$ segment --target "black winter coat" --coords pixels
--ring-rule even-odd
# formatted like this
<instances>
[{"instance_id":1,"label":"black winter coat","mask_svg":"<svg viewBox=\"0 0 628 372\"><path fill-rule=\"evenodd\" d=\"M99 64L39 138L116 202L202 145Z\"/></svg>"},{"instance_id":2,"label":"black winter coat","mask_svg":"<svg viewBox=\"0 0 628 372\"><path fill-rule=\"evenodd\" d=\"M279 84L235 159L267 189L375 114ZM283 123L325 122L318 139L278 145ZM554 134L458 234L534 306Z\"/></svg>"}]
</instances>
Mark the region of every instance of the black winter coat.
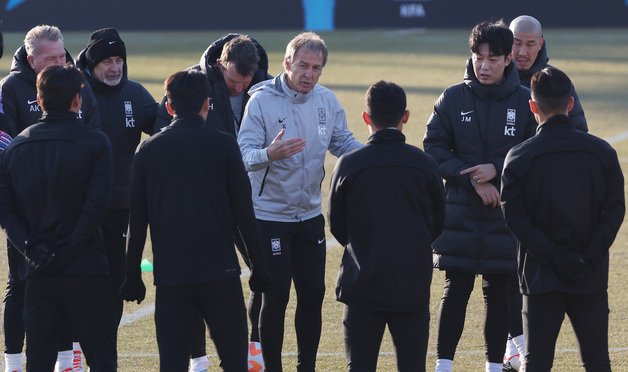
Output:
<instances>
[{"instance_id":1,"label":"black winter coat","mask_svg":"<svg viewBox=\"0 0 628 372\"><path fill-rule=\"evenodd\" d=\"M428 121L424 142L425 151L432 155L439 164L440 173L445 182L447 205L445 226L442 235L433 243L434 267L444 270L451 270L475 273L514 273L516 269L516 240L506 228L500 209L485 206L471 184L469 175L459 175L462 170L480 164L493 163L498 174L491 182L499 191L501 171L504 159L509 149L533 135L536 127L536 122L529 108L530 91L520 85L514 62L506 67L504 80L500 85L488 86L482 85L475 76L469 59L463 83L446 88L435 104L433 113Z\"/></svg>"},{"instance_id":2,"label":"black winter coat","mask_svg":"<svg viewBox=\"0 0 628 372\"><path fill-rule=\"evenodd\" d=\"M518 239L518 272L522 294L529 295L555 291L576 294L596 293L607 290L609 259L608 251L613 242L625 215L624 180L615 150L606 142L594 136L575 130L565 115L559 115L551 118L539 126L536 136L515 147L508 153L502 177L502 207L507 225ZM577 283L566 279L557 272L551 261L569 253L576 253L588 258L593 265L593 272L583 283Z\"/></svg>"},{"instance_id":3,"label":"black winter coat","mask_svg":"<svg viewBox=\"0 0 628 372\"><path fill-rule=\"evenodd\" d=\"M216 60L220 58L223 46L230 40L240 35L231 33L217 40L208 47L202 55L199 64L190 67L187 69L200 70L207 74L211 86L210 99L210 109L206 121L207 125L216 129L231 134L235 139L237 136L237 132L235 124L236 119L231 107L230 96L220 68L216 65ZM257 41L253 39L258 51L259 58L258 69L255 73L250 85L246 88L243 97L241 114L244 115L245 107L250 97L247 92L249 88L258 83L272 78L268 73L268 57L266 51ZM154 132L158 131L162 128L170 124L172 117L167 111L165 106L166 100L165 96L159 107L157 119L155 125Z\"/></svg>"},{"instance_id":4,"label":"black winter coat","mask_svg":"<svg viewBox=\"0 0 628 372\"><path fill-rule=\"evenodd\" d=\"M150 225L151 239L153 252L155 285L162 286L181 284L202 283L236 277L241 273L234 247L233 238L237 231L242 235L247 255L254 265L260 262L261 251L258 231L252 204L251 189L238 146L234 137L206 126L200 115L189 118L177 118L166 128L143 142L134 160L129 236L127 242L127 265L138 272L130 272L133 276L138 275L147 229Z\"/></svg>"},{"instance_id":5,"label":"black winter coat","mask_svg":"<svg viewBox=\"0 0 628 372\"><path fill-rule=\"evenodd\" d=\"M545 40L540 50L534 63L529 70L520 70L518 71L521 83L525 87L530 88L531 79L534 74L546 67L552 67L548 64L549 58L546 47L547 43ZM570 121L575 128L584 132L588 132L588 128L586 118L578 96L572 83L571 90L571 94L574 98L574 105L569 114Z\"/></svg>"},{"instance_id":6,"label":"black winter coat","mask_svg":"<svg viewBox=\"0 0 628 372\"><path fill-rule=\"evenodd\" d=\"M42 115L41 108L37 102L36 80L37 76L27 60L27 53L23 45L14 54L10 72L0 83L1 87L2 107L6 119L0 122L5 126L0 128L14 137L27 127L39 121ZM82 105L78 117L84 121L89 127L100 128L100 114L90 85L87 82L81 90ZM68 63L75 63L70 55L66 50L66 59Z\"/></svg>"},{"instance_id":7,"label":"black winter coat","mask_svg":"<svg viewBox=\"0 0 628 372\"><path fill-rule=\"evenodd\" d=\"M31 126L15 138L0 158L0 224L6 231L11 242L23 253L26 241L42 243L55 251L58 258L67 263L59 274L77 276L90 276L109 275L102 234L99 226L106 212L110 196L112 173L111 147L108 139L101 131L85 126L73 112L60 113L44 113L41 122ZM31 267L26 276L34 274Z\"/></svg>"},{"instance_id":8,"label":"black winter coat","mask_svg":"<svg viewBox=\"0 0 628 372\"><path fill-rule=\"evenodd\" d=\"M414 146L405 144L405 137L400 131L393 129L383 129L370 136L367 146L342 156L337 162L332 177L329 201L329 220L331 232L345 248L337 283L336 294L338 300L349 305L376 311L413 311L429 304L430 285L432 276L432 258L430 245L441 232L444 220L444 191L437 165L433 158Z\"/></svg>"},{"instance_id":9,"label":"black winter coat","mask_svg":"<svg viewBox=\"0 0 628 372\"><path fill-rule=\"evenodd\" d=\"M127 65L125 60L122 79L117 86L110 86L101 82L92 76L83 49L77 57L77 67L83 71L85 76L92 88L99 108L101 119L101 129L107 134L111 141L113 153L113 166L114 172L112 196L110 209L129 209L130 201L131 171L134 154L141 139L142 133L152 134L157 111L157 104L152 95L140 84L127 78Z\"/></svg>"}]
</instances>

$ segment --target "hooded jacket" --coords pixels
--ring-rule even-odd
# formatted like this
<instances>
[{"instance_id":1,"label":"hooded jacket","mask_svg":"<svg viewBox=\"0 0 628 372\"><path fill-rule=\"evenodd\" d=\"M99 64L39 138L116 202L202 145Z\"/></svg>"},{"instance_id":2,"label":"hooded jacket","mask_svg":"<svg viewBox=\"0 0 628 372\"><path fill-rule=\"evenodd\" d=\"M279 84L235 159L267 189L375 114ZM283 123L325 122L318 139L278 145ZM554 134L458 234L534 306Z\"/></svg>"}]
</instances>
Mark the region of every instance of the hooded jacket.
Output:
<instances>
[{"instance_id":1,"label":"hooded jacket","mask_svg":"<svg viewBox=\"0 0 628 372\"><path fill-rule=\"evenodd\" d=\"M445 180L447 208L444 231L433 245L435 267L441 269L477 273L514 273L516 269L516 241L506 227L499 207L485 206L472 185L469 175L461 175L460 171L476 165L489 163L494 164L497 176L489 182L500 190L500 176L505 156L513 146L534 135L536 123L528 103L530 96L529 90L521 85L513 62L505 68L504 79L500 84L489 86L482 85L476 78L470 58L466 68L463 82L449 87L443 92L434 105L434 110L428 121L424 142L424 149L435 158L439 165L441 176Z\"/></svg>"},{"instance_id":2,"label":"hooded jacket","mask_svg":"<svg viewBox=\"0 0 628 372\"><path fill-rule=\"evenodd\" d=\"M530 89L531 79L534 74L546 67L552 67L548 64L549 58L546 46L548 41L545 41L540 50L535 61L529 70L518 70L519 75L522 85ZM571 94L574 98L574 104L572 109L569 113L569 118L571 121L573 127L584 132L588 132L588 128L586 118L574 86L572 83L571 90Z\"/></svg>"},{"instance_id":3,"label":"hooded jacket","mask_svg":"<svg viewBox=\"0 0 628 372\"><path fill-rule=\"evenodd\" d=\"M37 102L36 75L28 61L25 47L23 44L14 54L10 72L0 83L3 109L5 115L4 128L0 128L14 137L27 127L41 119L42 111ZM87 82L81 90L82 105L78 117L91 127L100 128L100 117L98 107L90 86ZM66 59L67 63L75 64L71 56L66 50Z\"/></svg>"},{"instance_id":4,"label":"hooded jacket","mask_svg":"<svg viewBox=\"0 0 628 372\"><path fill-rule=\"evenodd\" d=\"M594 136L575 130L565 115L555 115L540 125L535 136L510 150L506 159L502 180L502 207L507 225L518 239L519 251L518 272L522 294L529 295L551 292L564 292L574 294L598 293L607 290L609 262L609 250L623 221L625 210L624 179L615 150L606 142ZM580 282L575 282L559 273L552 261L565 255L573 253L583 255L592 266L591 274Z\"/></svg>"},{"instance_id":5,"label":"hooded jacket","mask_svg":"<svg viewBox=\"0 0 628 372\"><path fill-rule=\"evenodd\" d=\"M88 67L85 48L78 54L76 66L83 71L86 78L91 86L100 110L101 128L109 137L112 145L113 155L113 167L114 171L113 188L110 209L129 209L130 202L131 170L135 151L140 141L142 133L152 134L153 126L156 118L157 104L152 96L141 84L128 79L127 72L127 64L125 59L121 81L115 86L110 86L100 81L94 77Z\"/></svg>"},{"instance_id":6,"label":"hooded jacket","mask_svg":"<svg viewBox=\"0 0 628 372\"><path fill-rule=\"evenodd\" d=\"M329 201L329 228L336 238L345 248L336 287L336 297L341 302L373 311L414 311L428 306L432 273L432 261L431 244L441 232L444 221L445 205L443 184L438 171L438 166L432 157L415 147L405 143L405 137L401 131L394 129L382 129L371 135L366 146L341 157L336 164L331 181Z\"/></svg>"},{"instance_id":7,"label":"hooded jacket","mask_svg":"<svg viewBox=\"0 0 628 372\"><path fill-rule=\"evenodd\" d=\"M321 186L324 176L324 162L327 149L337 157L362 146L348 129L344 110L334 94L328 89L318 84L306 94L297 93L289 88L286 82L286 74L282 73L273 79L258 84L249 91L250 97L238 137L238 141L246 168L251 182L255 212L258 219L282 222L295 222L310 219L321 214ZM299 137L305 139L306 145L302 152L281 160L269 161L267 153L267 148L283 127L285 130L284 139Z\"/></svg>"},{"instance_id":8,"label":"hooded jacket","mask_svg":"<svg viewBox=\"0 0 628 372\"><path fill-rule=\"evenodd\" d=\"M215 61L220 58L223 47L228 41L240 35L239 34L231 33L214 42L205 50L200 59L199 64L187 68L207 73L211 88L210 95L210 109L206 121L207 125L216 129L230 134L235 138L237 135L236 120L231 107L229 92L219 67ZM244 116L245 108L250 96L246 91L249 88L262 81L273 78L268 73L268 57L266 51L255 39L251 39L257 48L259 57L258 69L254 74L251 83L245 91L243 95L241 115ZM167 99L164 97L159 107L157 118L155 123L154 132L158 132L162 128L170 124L172 117L167 111L165 104Z\"/></svg>"}]
</instances>

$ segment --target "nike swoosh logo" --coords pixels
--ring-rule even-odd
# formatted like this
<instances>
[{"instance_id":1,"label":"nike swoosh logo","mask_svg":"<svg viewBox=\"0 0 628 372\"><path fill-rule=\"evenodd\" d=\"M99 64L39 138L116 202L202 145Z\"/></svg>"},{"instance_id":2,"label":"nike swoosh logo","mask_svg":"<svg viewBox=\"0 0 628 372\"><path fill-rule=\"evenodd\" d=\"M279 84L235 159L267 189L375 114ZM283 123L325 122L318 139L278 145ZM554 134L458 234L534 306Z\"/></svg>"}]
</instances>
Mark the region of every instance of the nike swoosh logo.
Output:
<instances>
[{"instance_id":1,"label":"nike swoosh logo","mask_svg":"<svg viewBox=\"0 0 628 372\"><path fill-rule=\"evenodd\" d=\"M111 45L117 42L115 41L111 41L107 43L110 45Z\"/></svg>"},{"instance_id":2,"label":"nike swoosh logo","mask_svg":"<svg viewBox=\"0 0 628 372\"><path fill-rule=\"evenodd\" d=\"M473 112L473 110L467 112L461 111L461 114L459 115L463 116L467 115Z\"/></svg>"},{"instance_id":3,"label":"nike swoosh logo","mask_svg":"<svg viewBox=\"0 0 628 372\"><path fill-rule=\"evenodd\" d=\"M32 104L37 103L37 100L36 99L32 101L28 100L27 99L27 104L30 104L28 105Z\"/></svg>"},{"instance_id":4,"label":"nike swoosh logo","mask_svg":"<svg viewBox=\"0 0 628 372\"><path fill-rule=\"evenodd\" d=\"M322 244L325 240L325 238L324 238L320 240L318 240L318 244Z\"/></svg>"}]
</instances>

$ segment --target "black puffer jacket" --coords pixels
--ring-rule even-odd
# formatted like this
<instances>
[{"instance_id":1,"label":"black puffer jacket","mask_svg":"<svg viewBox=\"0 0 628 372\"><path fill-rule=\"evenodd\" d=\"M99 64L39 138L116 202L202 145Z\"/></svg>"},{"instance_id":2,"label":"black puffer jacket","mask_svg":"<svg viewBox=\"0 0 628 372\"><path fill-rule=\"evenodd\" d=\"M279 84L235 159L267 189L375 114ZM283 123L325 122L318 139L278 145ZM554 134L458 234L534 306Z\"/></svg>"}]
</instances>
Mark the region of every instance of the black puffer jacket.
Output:
<instances>
[{"instance_id":1,"label":"black puffer jacket","mask_svg":"<svg viewBox=\"0 0 628 372\"><path fill-rule=\"evenodd\" d=\"M199 64L190 67L187 69L201 70L207 74L211 86L210 99L210 110L207 117L206 124L216 129L230 134L235 138L237 134L234 122L234 115L231 106L229 93L220 69L216 64L216 60L220 58L223 46L230 40L241 35L232 33L217 40L208 47L202 55ZM244 97L242 101L242 116L244 113L244 109L249 98L248 90L254 85L262 81L273 78L268 73L268 57L266 52L262 46L254 39L252 39L257 48L260 59L258 65L258 70L256 71L250 84L245 90ZM157 119L155 123L155 133L172 122L172 116L168 114L165 105L166 100L165 96L159 107Z\"/></svg>"},{"instance_id":2,"label":"black puffer jacket","mask_svg":"<svg viewBox=\"0 0 628 372\"><path fill-rule=\"evenodd\" d=\"M477 273L514 273L516 268L516 250L515 239L506 228L500 209L484 205L472 186L468 175L459 175L462 170L480 164L493 163L498 175L490 182L499 190L501 172L505 156L511 147L534 135L536 123L529 107L530 91L521 85L513 63L506 67L504 80L500 85L488 86L482 85L475 76L469 59L463 82L447 88L435 103L433 113L429 119L424 140L424 148L439 164L441 175L446 182L446 195L447 203L445 227L443 232L433 245L435 267L445 270L453 270Z\"/></svg>"},{"instance_id":3,"label":"black puffer jacket","mask_svg":"<svg viewBox=\"0 0 628 372\"><path fill-rule=\"evenodd\" d=\"M330 188L329 211L330 230L345 249L336 288L337 299L343 303L374 311L414 311L428 304L432 274L431 244L441 232L444 221L444 192L437 165L433 158L417 148L405 143L405 136L397 129L384 129L370 135L367 146L342 156L336 164Z\"/></svg>"},{"instance_id":4,"label":"black puffer jacket","mask_svg":"<svg viewBox=\"0 0 628 372\"><path fill-rule=\"evenodd\" d=\"M3 130L15 137L23 130L40 119L42 115L41 107L37 103L36 80L37 76L27 60L26 48L22 45L14 54L10 72L0 83L1 87L2 101L5 117ZM79 116L89 127L100 128L100 117L97 105L90 85L87 82L81 90L82 105ZM66 50L66 61L72 64L75 62Z\"/></svg>"},{"instance_id":5,"label":"black puffer jacket","mask_svg":"<svg viewBox=\"0 0 628 372\"><path fill-rule=\"evenodd\" d=\"M101 82L92 76L83 50L78 54L76 66L83 71L91 86L100 110L101 122L101 129L107 134L111 141L113 152L113 166L114 172L112 196L110 209L129 209L130 201L131 171L134 154L143 132L151 135L157 112L157 104L152 95L140 84L127 78L127 65L125 60L122 79L117 86L110 86Z\"/></svg>"},{"instance_id":6,"label":"black puffer jacket","mask_svg":"<svg viewBox=\"0 0 628 372\"><path fill-rule=\"evenodd\" d=\"M519 70L519 75L522 85L529 88L531 83L531 79L534 74L546 67L552 67L548 64L549 58L546 47L547 43L545 40L540 50L534 63L529 70ZM586 118L574 86L572 83L571 94L574 98L574 104L573 108L569 113L569 118L573 127L584 132L588 132L588 128Z\"/></svg>"},{"instance_id":7,"label":"black puffer jacket","mask_svg":"<svg viewBox=\"0 0 628 372\"><path fill-rule=\"evenodd\" d=\"M622 223L625 212L624 179L616 153L608 143L598 138L578 131L571 127L568 118L561 114L549 119L540 125L536 136L512 149L506 158L502 181L502 206L507 224L519 241L519 276L522 293L528 295L557 291L575 294L597 293L607 290L609 259L608 251ZM566 260L565 256L575 253L586 257L592 266L592 272L578 283L555 268ZM579 270L582 275L587 270Z\"/></svg>"}]
</instances>

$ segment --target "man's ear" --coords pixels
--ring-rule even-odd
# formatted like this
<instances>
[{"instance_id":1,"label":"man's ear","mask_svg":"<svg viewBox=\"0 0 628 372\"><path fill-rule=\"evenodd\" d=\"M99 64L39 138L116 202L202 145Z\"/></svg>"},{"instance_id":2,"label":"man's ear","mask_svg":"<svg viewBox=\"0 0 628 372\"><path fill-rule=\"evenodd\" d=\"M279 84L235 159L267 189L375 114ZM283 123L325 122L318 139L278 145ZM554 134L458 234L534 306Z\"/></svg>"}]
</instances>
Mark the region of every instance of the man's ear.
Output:
<instances>
[{"instance_id":1,"label":"man's ear","mask_svg":"<svg viewBox=\"0 0 628 372\"><path fill-rule=\"evenodd\" d=\"M507 56L506 57L505 64L506 66L510 65L510 63L512 59L512 53L511 53Z\"/></svg>"},{"instance_id":2,"label":"man's ear","mask_svg":"<svg viewBox=\"0 0 628 372\"><path fill-rule=\"evenodd\" d=\"M401 121L404 125L405 124L408 122L410 116L410 112L409 110L405 110L404 114Z\"/></svg>"},{"instance_id":3,"label":"man's ear","mask_svg":"<svg viewBox=\"0 0 628 372\"><path fill-rule=\"evenodd\" d=\"M570 99L570 101L567 108L567 113L571 112L572 108L573 109L575 102L575 100L573 96L571 96Z\"/></svg>"},{"instance_id":4,"label":"man's ear","mask_svg":"<svg viewBox=\"0 0 628 372\"><path fill-rule=\"evenodd\" d=\"M34 56L30 55L27 55L27 60L31 68L34 68Z\"/></svg>"},{"instance_id":5,"label":"man's ear","mask_svg":"<svg viewBox=\"0 0 628 372\"><path fill-rule=\"evenodd\" d=\"M170 102L166 101L166 105L167 113L168 111L169 115L174 116L175 114L175 113L171 106Z\"/></svg>"},{"instance_id":6,"label":"man's ear","mask_svg":"<svg viewBox=\"0 0 628 372\"><path fill-rule=\"evenodd\" d=\"M210 103L210 99L208 96L205 100L201 109L201 113L207 113L209 110Z\"/></svg>"},{"instance_id":7,"label":"man's ear","mask_svg":"<svg viewBox=\"0 0 628 372\"><path fill-rule=\"evenodd\" d=\"M367 112L363 112L362 117L366 125L372 125L371 120Z\"/></svg>"},{"instance_id":8,"label":"man's ear","mask_svg":"<svg viewBox=\"0 0 628 372\"><path fill-rule=\"evenodd\" d=\"M530 99L529 102L530 110L535 114L539 114L539 111L536 102L534 100Z\"/></svg>"}]
</instances>

